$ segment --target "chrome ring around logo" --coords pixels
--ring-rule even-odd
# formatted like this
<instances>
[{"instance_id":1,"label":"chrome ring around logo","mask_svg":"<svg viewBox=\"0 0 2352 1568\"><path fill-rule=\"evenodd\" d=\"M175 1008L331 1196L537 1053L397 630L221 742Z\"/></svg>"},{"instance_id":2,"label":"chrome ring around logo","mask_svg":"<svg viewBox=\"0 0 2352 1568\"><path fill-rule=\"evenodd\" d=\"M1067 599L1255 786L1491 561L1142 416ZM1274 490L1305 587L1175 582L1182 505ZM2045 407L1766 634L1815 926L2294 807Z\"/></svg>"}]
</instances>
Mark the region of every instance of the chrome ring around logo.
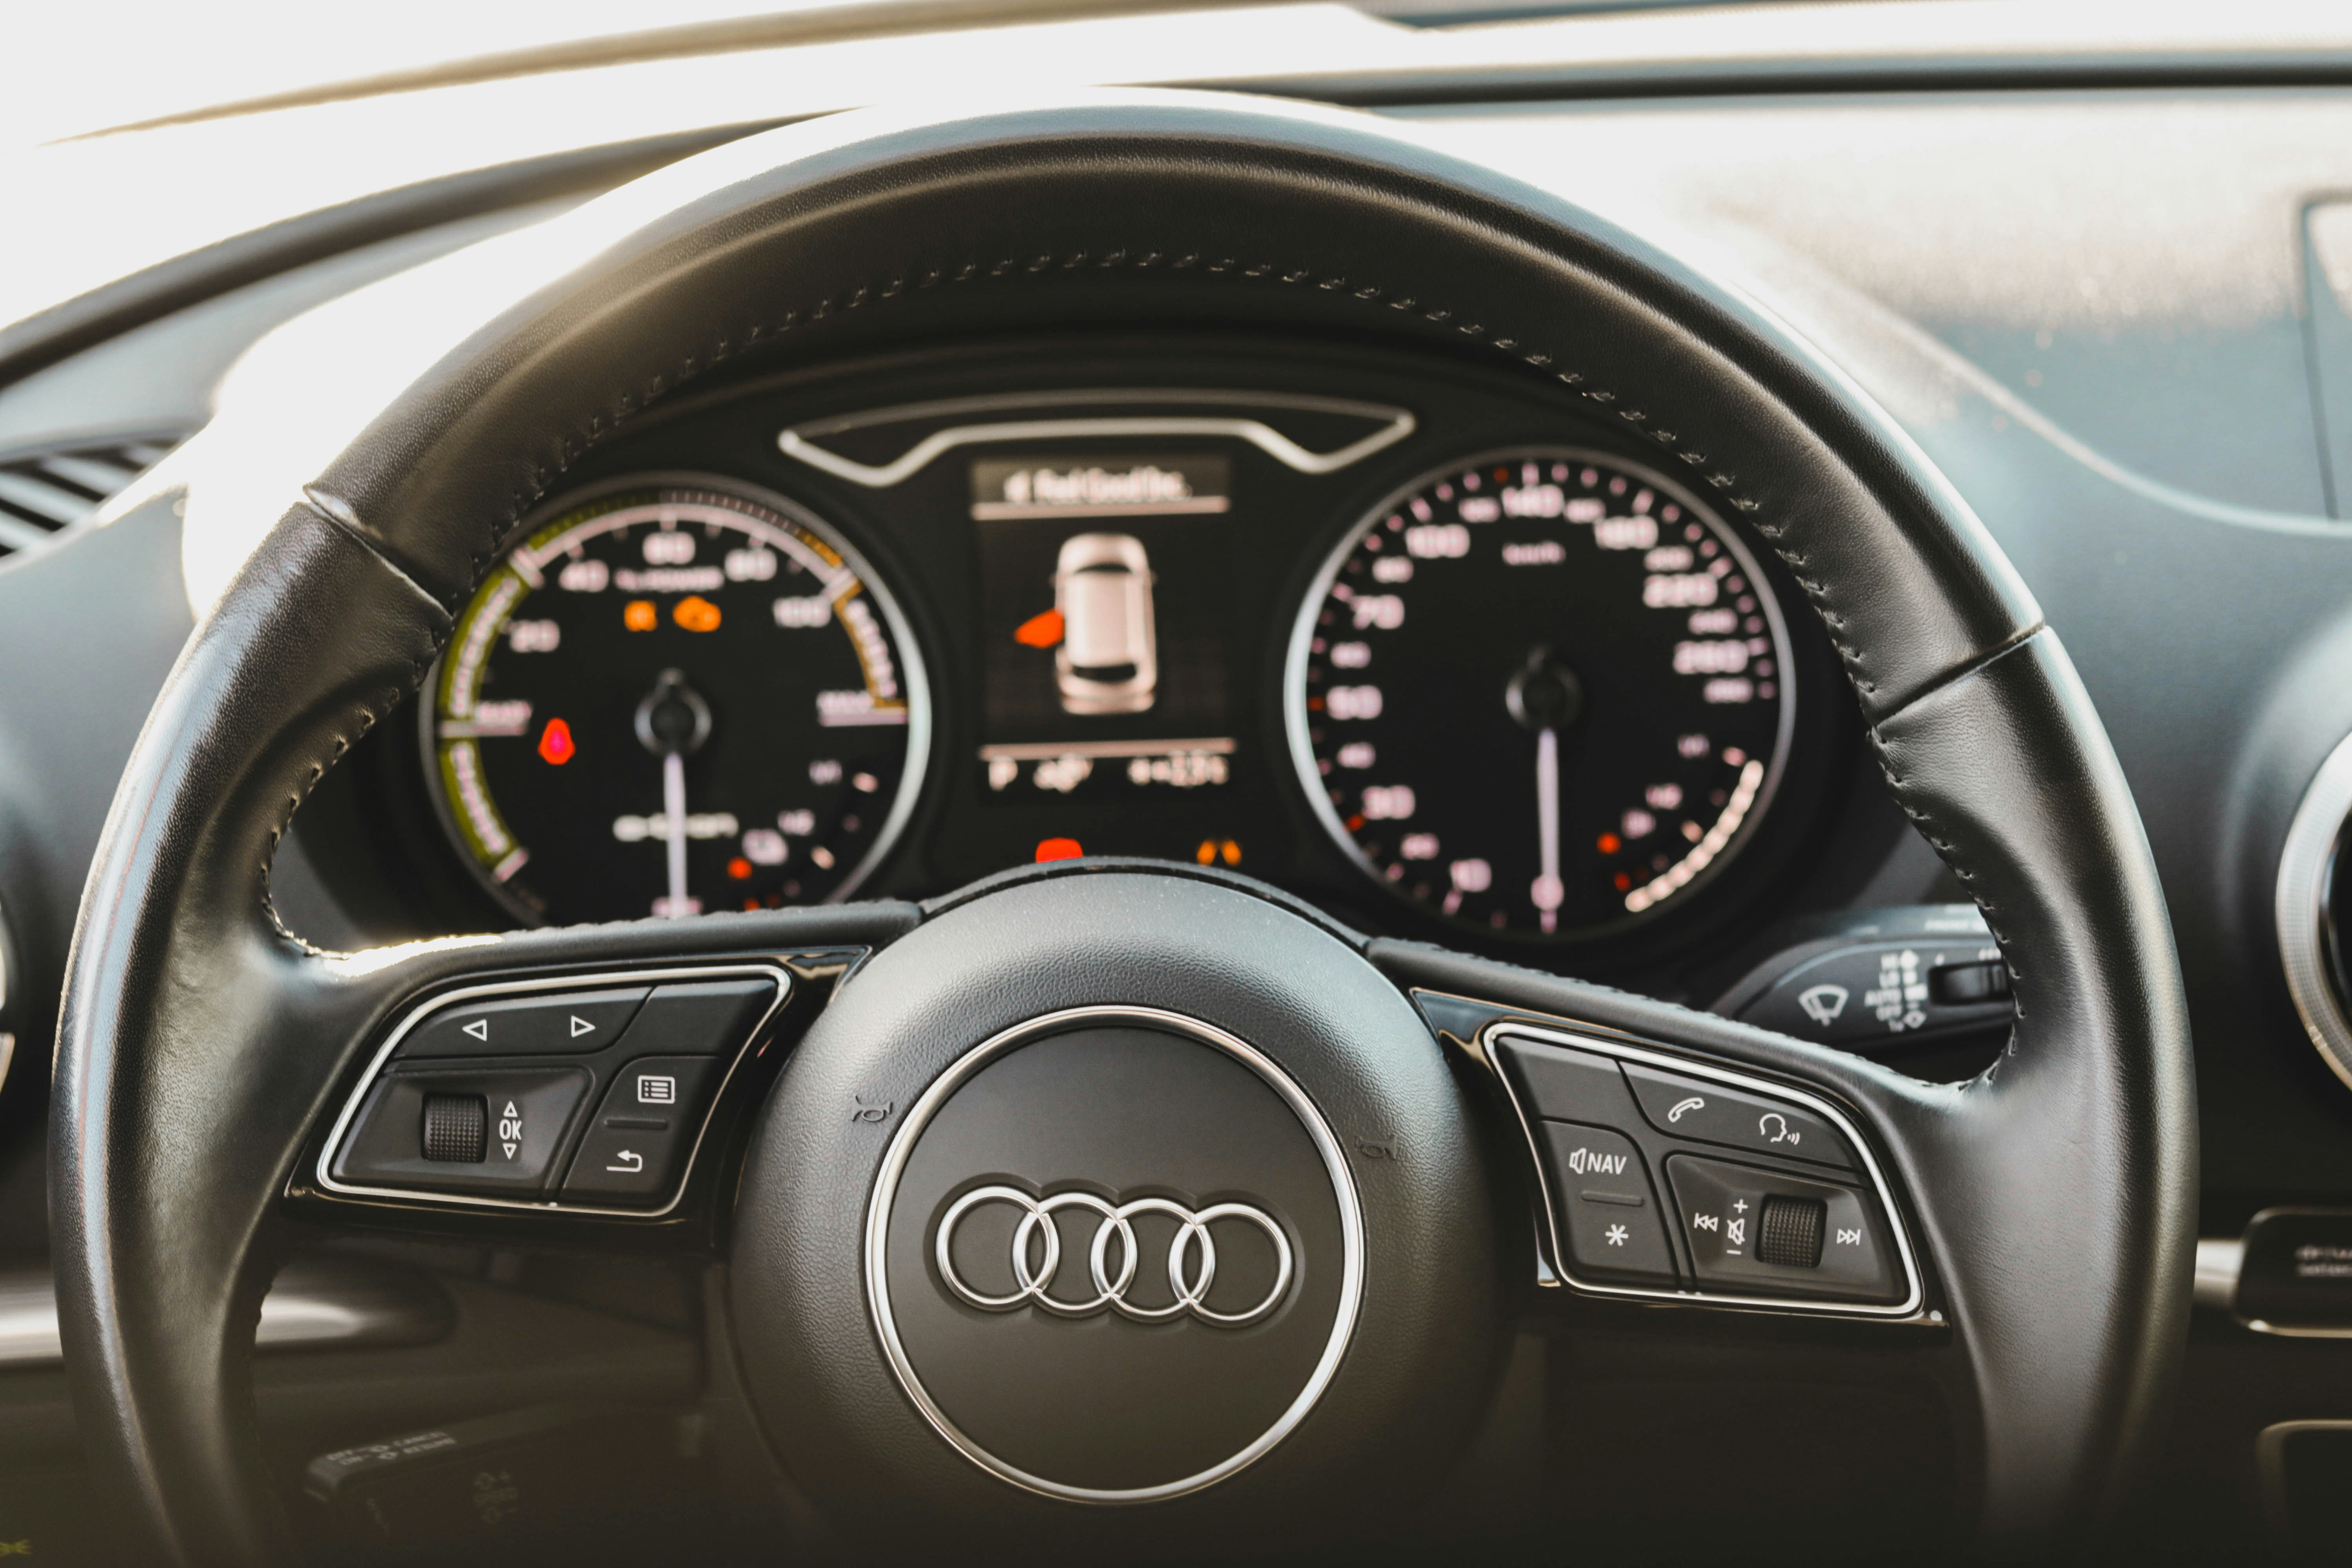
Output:
<instances>
[{"instance_id":1,"label":"chrome ring around logo","mask_svg":"<svg viewBox=\"0 0 2352 1568\"><path fill-rule=\"evenodd\" d=\"M1281 1226L1262 1210L1244 1203L1217 1204L1197 1212L1166 1198L1144 1197L1119 1205L1086 1192L1066 1192L1041 1200L1013 1187L993 1184L967 1193L950 1207L940 1222L933 1254L941 1278L959 1299L982 1310L1008 1311L1031 1302L1059 1315L1083 1318L1110 1308L1138 1321L1164 1321L1186 1313L1217 1327L1243 1327L1273 1312L1286 1297L1295 1270L1292 1248ZM1218 1269L1217 1248L1209 1226L1221 1220L1237 1220L1258 1227L1273 1243L1276 1258L1276 1279L1264 1300L1244 1311L1219 1312L1204 1305ZM957 1226L972 1211L992 1202L1007 1204L1023 1211L1011 1242L1011 1266L1017 1289L997 1297L979 1292L961 1279L951 1259L951 1243ZM1126 1300L1138 1271L1140 1249L1130 1219L1143 1214L1162 1214L1179 1222L1166 1261L1172 1302L1163 1307L1141 1308ZM1063 1244L1052 1215L1074 1207L1099 1215L1087 1254L1093 1297L1079 1302L1058 1299L1048 1293L1062 1262ZM1115 1236L1122 1248L1117 1278L1110 1275L1108 1247ZM1031 1255L1042 1231L1042 1257L1033 1265Z\"/></svg>"}]
</instances>

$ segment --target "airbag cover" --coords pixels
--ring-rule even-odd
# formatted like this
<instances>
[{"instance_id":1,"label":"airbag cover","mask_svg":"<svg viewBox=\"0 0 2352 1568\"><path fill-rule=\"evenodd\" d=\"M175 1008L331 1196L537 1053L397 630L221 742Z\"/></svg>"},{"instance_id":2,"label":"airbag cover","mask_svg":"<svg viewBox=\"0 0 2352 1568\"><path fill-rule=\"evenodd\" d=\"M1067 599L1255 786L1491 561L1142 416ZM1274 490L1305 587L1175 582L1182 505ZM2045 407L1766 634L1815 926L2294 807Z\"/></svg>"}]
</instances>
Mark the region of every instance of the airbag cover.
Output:
<instances>
[{"instance_id":1,"label":"airbag cover","mask_svg":"<svg viewBox=\"0 0 2352 1568\"><path fill-rule=\"evenodd\" d=\"M899 1136L910 1152L889 1198L877 1313L898 1341L897 1370L980 1461L1019 1483L1091 1501L1138 1500L1213 1484L1268 1447L1306 1414L1345 1349L1361 1278L1354 1194L1335 1142L1301 1096L1296 1107L1245 1058L1170 1029L1118 1025L1072 1029L993 1053L919 1126L912 1117ZM1040 1222L1014 1194L1062 1204ZM940 1268L940 1236L949 1235L954 1283Z\"/></svg>"}]
</instances>

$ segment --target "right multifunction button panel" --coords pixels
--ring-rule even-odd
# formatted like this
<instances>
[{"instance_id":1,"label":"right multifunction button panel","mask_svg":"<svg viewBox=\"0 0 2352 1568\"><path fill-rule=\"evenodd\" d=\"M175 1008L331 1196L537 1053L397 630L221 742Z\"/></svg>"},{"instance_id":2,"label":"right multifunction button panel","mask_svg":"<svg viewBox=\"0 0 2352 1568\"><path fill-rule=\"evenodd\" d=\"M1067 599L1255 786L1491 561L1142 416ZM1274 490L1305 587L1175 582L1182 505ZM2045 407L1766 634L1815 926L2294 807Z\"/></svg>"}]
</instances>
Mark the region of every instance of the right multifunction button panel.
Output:
<instances>
[{"instance_id":1,"label":"right multifunction button panel","mask_svg":"<svg viewBox=\"0 0 2352 1568\"><path fill-rule=\"evenodd\" d=\"M676 1199L727 1077L786 996L788 973L769 964L728 964L577 978L521 980L452 991L410 1008L386 1037L328 1139L318 1167L320 1184L331 1193L477 1205L644 1214L664 1212Z\"/></svg>"},{"instance_id":2,"label":"right multifunction button panel","mask_svg":"<svg viewBox=\"0 0 2352 1568\"><path fill-rule=\"evenodd\" d=\"M1803 1091L1605 1039L1507 1026L1489 1031L1486 1044L1529 1132L1549 1208L1556 1264L1570 1285L1598 1294L1710 1300L1885 1317L1912 1316L1922 1307L1917 1271L1880 1170L1843 1112Z\"/></svg>"}]
</instances>

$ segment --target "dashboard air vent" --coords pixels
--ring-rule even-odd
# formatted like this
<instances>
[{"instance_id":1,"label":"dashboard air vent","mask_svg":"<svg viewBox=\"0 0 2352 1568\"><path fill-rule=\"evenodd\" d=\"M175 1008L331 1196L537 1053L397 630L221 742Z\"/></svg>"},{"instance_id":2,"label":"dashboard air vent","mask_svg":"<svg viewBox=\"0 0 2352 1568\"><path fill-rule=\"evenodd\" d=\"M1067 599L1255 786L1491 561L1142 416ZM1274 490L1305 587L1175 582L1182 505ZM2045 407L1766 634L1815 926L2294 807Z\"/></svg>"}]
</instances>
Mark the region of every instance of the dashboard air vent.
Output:
<instances>
[{"instance_id":1,"label":"dashboard air vent","mask_svg":"<svg viewBox=\"0 0 2352 1568\"><path fill-rule=\"evenodd\" d=\"M89 516L178 444L175 437L82 445L20 455L0 462L0 559L46 544Z\"/></svg>"}]
</instances>

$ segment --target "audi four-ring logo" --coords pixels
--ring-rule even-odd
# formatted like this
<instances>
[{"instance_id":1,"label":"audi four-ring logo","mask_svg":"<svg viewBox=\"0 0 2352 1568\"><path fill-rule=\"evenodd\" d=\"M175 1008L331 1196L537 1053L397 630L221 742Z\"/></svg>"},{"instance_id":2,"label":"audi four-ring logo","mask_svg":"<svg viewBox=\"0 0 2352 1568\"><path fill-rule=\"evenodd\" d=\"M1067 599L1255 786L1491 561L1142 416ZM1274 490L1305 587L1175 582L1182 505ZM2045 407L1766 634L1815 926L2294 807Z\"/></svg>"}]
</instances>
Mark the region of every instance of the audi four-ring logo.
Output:
<instances>
[{"instance_id":1,"label":"audi four-ring logo","mask_svg":"<svg viewBox=\"0 0 2352 1568\"><path fill-rule=\"evenodd\" d=\"M1195 1211L1167 1198L1143 1197L1118 1205L1088 1193L1072 1191L1039 1200L1012 1186L992 1185L968 1192L950 1207L939 1225L934 1255L941 1278L959 1299L979 1309L1006 1312L1030 1302L1060 1315L1081 1318L1111 1308L1138 1321L1167 1321L1186 1313L1213 1325L1238 1328L1273 1312L1286 1294L1295 1269L1290 1244L1281 1226L1265 1212L1248 1204L1223 1203ZM1211 1227L1223 1220L1255 1226L1272 1243L1276 1258L1276 1277L1264 1300L1244 1311L1219 1312L1203 1304L1216 1277L1219 1255ZM971 1212L992 1203L1006 1204L1023 1211L1011 1240L1011 1268L1017 1289L1008 1295L993 1296L976 1290L961 1278L951 1258L955 1227ZM1179 1225L1167 1256L1167 1273L1174 1300L1163 1307L1141 1307L1128 1300L1127 1292L1137 1277L1140 1249L1130 1220L1146 1213L1167 1215ZM1087 1256L1094 1295L1084 1300L1061 1300L1048 1293L1062 1266L1063 1244L1053 1214L1075 1207L1099 1216ZM1121 1245L1118 1268L1113 1275L1108 1247L1115 1237ZM1043 1252L1033 1263L1032 1249Z\"/></svg>"}]
</instances>

